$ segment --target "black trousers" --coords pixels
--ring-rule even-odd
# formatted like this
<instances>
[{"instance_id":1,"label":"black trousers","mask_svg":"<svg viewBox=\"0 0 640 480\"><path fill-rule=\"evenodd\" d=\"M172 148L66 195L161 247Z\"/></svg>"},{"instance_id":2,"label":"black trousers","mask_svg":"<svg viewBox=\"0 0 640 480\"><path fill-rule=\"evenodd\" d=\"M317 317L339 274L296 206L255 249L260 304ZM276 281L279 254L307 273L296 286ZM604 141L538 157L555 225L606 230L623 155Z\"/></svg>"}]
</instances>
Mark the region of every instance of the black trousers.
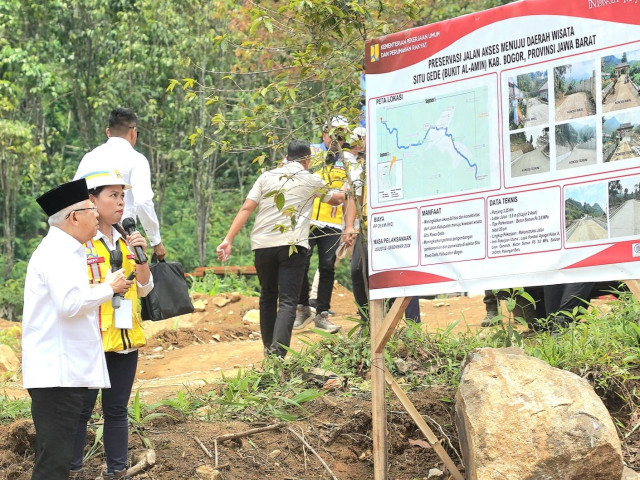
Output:
<instances>
[{"instance_id":1,"label":"black trousers","mask_svg":"<svg viewBox=\"0 0 640 480\"><path fill-rule=\"evenodd\" d=\"M565 316L560 312L567 312L572 313L573 309L580 306L586 307L589 301L602 295L606 295L618 290L623 291L627 290L626 286L617 281L608 281L606 282L584 282L548 285L544 286L544 301L547 315L556 314L554 315Z\"/></svg>"},{"instance_id":2,"label":"black trousers","mask_svg":"<svg viewBox=\"0 0 640 480\"><path fill-rule=\"evenodd\" d=\"M138 363L138 350L125 354L114 352L106 352L105 356L111 384L111 388L102 389L102 406L104 417L103 437L107 468L107 472L111 473L128 469L128 405ZM87 389L81 414L77 426L71 470L81 470L83 463L84 450L86 442L87 424L92 414L98 393L98 389Z\"/></svg>"},{"instance_id":3,"label":"black trousers","mask_svg":"<svg viewBox=\"0 0 640 480\"><path fill-rule=\"evenodd\" d=\"M335 270L336 252L340 242L341 230L330 227L315 227L310 230L309 237L309 242L310 248L307 255L304 275L298 303L307 306L309 305L309 294L310 288L308 274L311 258L315 246L317 245L319 278L317 297L316 312L319 313L329 310L331 301L335 276Z\"/></svg>"},{"instance_id":4,"label":"black trousers","mask_svg":"<svg viewBox=\"0 0 640 480\"><path fill-rule=\"evenodd\" d=\"M262 338L265 349L271 353L283 357L287 354L283 346L289 347L305 265L307 253L307 248L297 246L297 252L289 254L289 245L259 249L254 250L254 261L261 288L259 305L260 309L260 325Z\"/></svg>"},{"instance_id":5,"label":"black trousers","mask_svg":"<svg viewBox=\"0 0 640 480\"><path fill-rule=\"evenodd\" d=\"M33 388L28 390L32 400L31 411L36 433L36 449L32 480L68 480L70 463L72 456L75 434L87 388L83 387L71 388L53 387L55 388Z\"/></svg>"}]
</instances>

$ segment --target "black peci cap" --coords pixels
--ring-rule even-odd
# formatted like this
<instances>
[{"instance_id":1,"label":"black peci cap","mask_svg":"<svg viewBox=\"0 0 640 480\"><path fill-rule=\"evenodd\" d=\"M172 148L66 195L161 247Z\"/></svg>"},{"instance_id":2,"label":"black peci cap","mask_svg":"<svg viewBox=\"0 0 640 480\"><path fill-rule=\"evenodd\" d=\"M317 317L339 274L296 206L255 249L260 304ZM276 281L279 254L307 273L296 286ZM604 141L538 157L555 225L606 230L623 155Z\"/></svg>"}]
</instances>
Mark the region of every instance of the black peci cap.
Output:
<instances>
[{"instance_id":1,"label":"black peci cap","mask_svg":"<svg viewBox=\"0 0 640 480\"><path fill-rule=\"evenodd\" d=\"M89 198L86 181L83 177L82 179L77 180L62 184L48 191L36 199L38 203L48 216L51 216L67 207L75 204Z\"/></svg>"}]
</instances>

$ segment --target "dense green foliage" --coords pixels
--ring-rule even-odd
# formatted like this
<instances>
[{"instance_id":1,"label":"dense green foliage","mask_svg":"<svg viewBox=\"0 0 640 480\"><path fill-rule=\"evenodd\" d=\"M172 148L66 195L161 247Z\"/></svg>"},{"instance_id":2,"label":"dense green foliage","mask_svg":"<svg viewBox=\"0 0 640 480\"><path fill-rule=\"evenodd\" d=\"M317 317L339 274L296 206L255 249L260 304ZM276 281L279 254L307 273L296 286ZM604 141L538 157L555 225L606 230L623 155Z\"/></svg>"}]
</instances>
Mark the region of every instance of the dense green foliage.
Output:
<instances>
[{"instance_id":1,"label":"dense green foliage","mask_svg":"<svg viewBox=\"0 0 640 480\"><path fill-rule=\"evenodd\" d=\"M365 40L389 33L510 2L506 0L393 0L290 0L282 3L275 0L233 2L229 0L174 2L167 0L54 0L43 2L0 0L0 284L6 285L0 294L0 317L19 319L25 263L47 228L44 216L34 200L39 194L72 177L80 159L89 150L104 142L109 111L118 106L132 107L140 118L140 138L136 146L150 161L162 234L170 259L181 261L186 270L215 261L215 249L260 168L281 160L283 146L293 137L319 141L319 125L338 112L356 124L360 106L360 80ZM233 264L251 264L248 242L240 236L234 245Z\"/></svg>"}]
</instances>

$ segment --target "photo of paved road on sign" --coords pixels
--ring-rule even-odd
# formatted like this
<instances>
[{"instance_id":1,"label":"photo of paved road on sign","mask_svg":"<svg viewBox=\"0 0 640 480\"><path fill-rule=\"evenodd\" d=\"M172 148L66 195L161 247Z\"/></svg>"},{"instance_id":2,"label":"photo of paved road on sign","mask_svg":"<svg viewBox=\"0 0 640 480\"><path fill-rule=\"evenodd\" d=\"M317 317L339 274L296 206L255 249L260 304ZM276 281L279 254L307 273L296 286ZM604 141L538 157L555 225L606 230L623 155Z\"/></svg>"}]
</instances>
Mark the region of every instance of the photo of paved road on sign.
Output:
<instances>
[{"instance_id":1,"label":"photo of paved road on sign","mask_svg":"<svg viewBox=\"0 0 640 480\"><path fill-rule=\"evenodd\" d=\"M603 155L603 162L610 162L633 159L640 157L640 110L631 110L602 117Z\"/></svg>"},{"instance_id":2,"label":"photo of paved road on sign","mask_svg":"<svg viewBox=\"0 0 640 480\"><path fill-rule=\"evenodd\" d=\"M549 107L547 71L537 71L519 75L508 79L509 103L508 101L509 110L508 114L510 130L530 127L544 124L549 122Z\"/></svg>"},{"instance_id":3,"label":"photo of paved road on sign","mask_svg":"<svg viewBox=\"0 0 640 480\"><path fill-rule=\"evenodd\" d=\"M558 170L596 164L597 160L596 122L593 116L588 118L572 122L555 126L556 153L556 169Z\"/></svg>"},{"instance_id":4,"label":"photo of paved road on sign","mask_svg":"<svg viewBox=\"0 0 640 480\"><path fill-rule=\"evenodd\" d=\"M640 50L628 52L622 52L619 57L615 55L604 56L601 60L601 72L603 113L640 106Z\"/></svg>"},{"instance_id":5,"label":"photo of paved road on sign","mask_svg":"<svg viewBox=\"0 0 640 480\"><path fill-rule=\"evenodd\" d=\"M510 139L511 165L511 178L542 173L549 172L550 168L549 137L549 127L538 128L533 128L511 134Z\"/></svg>"},{"instance_id":6,"label":"photo of paved road on sign","mask_svg":"<svg viewBox=\"0 0 640 480\"><path fill-rule=\"evenodd\" d=\"M609 214L610 220L609 229L611 237L619 237L636 236L640 234L640 176L634 176L632 177L626 177L609 182L608 186L609 204Z\"/></svg>"},{"instance_id":7,"label":"photo of paved road on sign","mask_svg":"<svg viewBox=\"0 0 640 480\"><path fill-rule=\"evenodd\" d=\"M606 182L601 183L573 186L565 189L565 224L566 228L565 237L567 243L574 243L599 240L608 238L607 194L608 186Z\"/></svg>"},{"instance_id":8,"label":"photo of paved road on sign","mask_svg":"<svg viewBox=\"0 0 640 480\"><path fill-rule=\"evenodd\" d=\"M562 121L585 117L596 113L595 95L595 63L590 60L588 61L565 65L554 68L555 106L555 117L556 121Z\"/></svg>"}]
</instances>

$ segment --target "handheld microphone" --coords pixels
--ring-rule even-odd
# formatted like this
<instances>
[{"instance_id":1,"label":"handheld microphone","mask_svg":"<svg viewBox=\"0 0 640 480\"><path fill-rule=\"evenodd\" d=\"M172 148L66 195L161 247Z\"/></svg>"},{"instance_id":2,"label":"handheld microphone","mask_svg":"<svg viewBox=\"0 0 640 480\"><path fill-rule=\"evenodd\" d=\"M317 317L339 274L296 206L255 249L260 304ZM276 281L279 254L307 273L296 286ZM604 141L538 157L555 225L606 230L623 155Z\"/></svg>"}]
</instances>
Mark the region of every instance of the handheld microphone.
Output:
<instances>
[{"instance_id":1,"label":"handheld microphone","mask_svg":"<svg viewBox=\"0 0 640 480\"><path fill-rule=\"evenodd\" d=\"M122 268L123 258L122 252L116 247L116 249L110 252L110 257L111 271L116 272ZM112 307L117 310L120 306L121 300L121 296L115 292L112 301Z\"/></svg>"},{"instance_id":2,"label":"handheld microphone","mask_svg":"<svg viewBox=\"0 0 640 480\"><path fill-rule=\"evenodd\" d=\"M122 226L125 231L127 235L131 235L136 229L136 221L132 218L129 217L122 220ZM141 264L147 262L147 257L142 247L138 246L134 247L136 257Z\"/></svg>"}]
</instances>

